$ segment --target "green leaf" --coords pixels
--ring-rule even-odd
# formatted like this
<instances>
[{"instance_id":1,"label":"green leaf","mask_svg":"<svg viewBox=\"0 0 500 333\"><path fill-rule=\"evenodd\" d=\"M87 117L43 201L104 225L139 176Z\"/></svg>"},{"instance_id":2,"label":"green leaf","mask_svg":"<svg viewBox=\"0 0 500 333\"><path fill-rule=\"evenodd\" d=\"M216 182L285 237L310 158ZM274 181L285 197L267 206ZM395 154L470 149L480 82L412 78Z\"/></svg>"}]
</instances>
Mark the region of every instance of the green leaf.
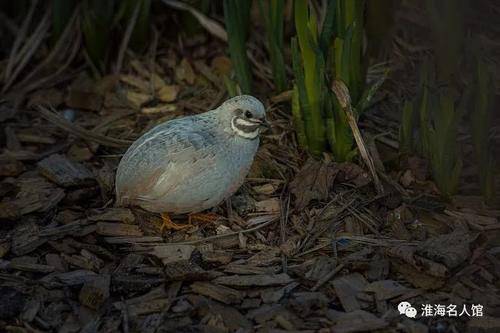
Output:
<instances>
[{"instance_id":1,"label":"green leaf","mask_svg":"<svg viewBox=\"0 0 500 333\"><path fill-rule=\"evenodd\" d=\"M110 0L109 1L93 0L84 0L82 3L82 9L83 13L82 18L82 29L84 37L86 49L90 59L93 63L95 67L102 71L104 71L106 60L106 55L113 25L113 18L115 7L115 2Z\"/></svg>"},{"instance_id":2,"label":"green leaf","mask_svg":"<svg viewBox=\"0 0 500 333\"><path fill-rule=\"evenodd\" d=\"M337 0L331 0L327 2L326 13L323 24L322 29L319 40L319 46L323 53L325 59L327 59L329 48L332 43L332 38L335 32L335 18L336 14Z\"/></svg>"},{"instance_id":3,"label":"green leaf","mask_svg":"<svg viewBox=\"0 0 500 333\"><path fill-rule=\"evenodd\" d=\"M292 92L292 111L293 119L297 135L298 142L300 146L307 149L308 147L307 139L304 120L302 116L302 111L300 106L299 95L299 91L297 85L294 85Z\"/></svg>"},{"instance_id":4,"label":"green leaf","mask_svg":"<svg viewBox=\"0 0 500 333\"><path fill-rule=\"evenodd\" d=\"M283 36L284 6L284 0L271 0L267 1L267 8L265 8L263 0L259 0L259 6L261 14L264 18L266 28L267 40L267 46L270 57L272 70L274 79L274 83L278 92L280 92L286 89L286 80L285 65L283 53Z\"/></svg>"},{"instance_id":5,"label":"green leaf","mask_svg":"<svg viewBox=\"0 0 500 333\"><path fill-rule=\"evenodd\" d=\"M251 93L251 84L252 80L249 62L246 53L246 43L248 32L251 1L249 0L224 0L223 2L225 23L228 35L228 42L229 52L237 80L243 93L247 94Z\"/></svg>"},{"instance_id":6,"label":"green leaf","mask_svg":"<svg viewBox=\"0 0 500 333\"><path fill-rule=\"evenodd\" d=\"M356 108L360 113L367 109L370 105L372 99L376 93L385 81L388 75L388 72L385 72L380 78L364 91L356 107Z\"/></svg>"},{"instance_id":7,"label":"green leaf","mask_svg":"<svg viewBox=\"0 0 500 333\"><path fill-rule=\"evenodd\" d=\"M321 86L325 81L325 73L319 73L318 70L322 67L318 63L319 58L317 52L319 49L317 42L317 26L315 16L309 14L307 2L300 0L294 1L295 23L300 51L301 63L303 67L304 87L306 92L308 107L303 109L306 122L306 132L308 139L308 145L312 153L318 155L325 151L326 147L326 138L325 125L321 107L322 103L321 98ZM300 84L297 75L302 76L302 69L299 70L298 53L297 42L292 41L292 45L294 56L294 69L300 94L302 84ZM302 96L299 95L302 104Z\"/></svg>"},{"instance_id":8,"label":"green leaf","mask_svg":"<svg viewBox=\"0 0 500 333\"><path fill-rule=\"evenodd\" d=\"M468 97L473 99L473 111L470 116L470 122L472 138L477 162L479 166L479 180L482 194L488 204L492 202L495 196L495 159L492 153L493 149L490 138L491 127L493 123L494 101L494 86L491 73L484 61L476 54L475 75L474 87L468 91Z\"/></svg>"},{"instance_id":9,"label":"green leaf","mask_svg":"<svg viewBox=\"0 0 500 333\"><path fill-rule=\"evenodd\" d=\"M239 95L240 95L239 90L237 83L230 79L227 75L223 75L223 81L229 96L232 97Z\"/></svg>"},{"instance_id":10,"label":"green leaf","mask_svg":"<svg viewBox=\"0 0 500 333\"><path fill-rule=\"evenodd\" d=\"M55 45L65 28L75 9L77 4L77 0L52 0L52 27L51 44Z\"/></svg>"}]
</instances>

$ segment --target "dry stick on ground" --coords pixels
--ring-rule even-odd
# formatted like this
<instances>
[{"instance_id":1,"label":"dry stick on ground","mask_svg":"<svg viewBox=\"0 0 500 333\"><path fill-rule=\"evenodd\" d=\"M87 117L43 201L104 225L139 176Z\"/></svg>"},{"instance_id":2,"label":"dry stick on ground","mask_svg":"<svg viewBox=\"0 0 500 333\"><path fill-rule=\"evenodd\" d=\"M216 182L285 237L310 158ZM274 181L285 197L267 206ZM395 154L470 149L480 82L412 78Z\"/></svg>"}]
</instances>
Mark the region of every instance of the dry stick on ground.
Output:
<instances>
[{"instance_id":1,"label":"dry stick on ground","mask_svg":"<svg viewBox=\"0 0 500 333\"><path fill-rule=\"evenodd\" d=\"M244 234L256 231L261 229L265 227L278 220L279 218L277 215L268 221L258 225L255 227L234 232L230 232L223 234L211 236L201 239L191 241L175 242L171 242L166 245L193 245L203 243L217 239ZM150 243L146 245L149 246L165 245L165 243Z\"/></svg>"},{"instance_id":2,"label":"dry stick on ground","mask_svg":"<svg viewBox=\"0 0 500 333\"><path fill-rule=\"evenodd\" d=\"M373 160L368 151L358 127L354 113L352 109L350 97L348 89L344 83L339 80L335 80L332 84L332 90L335 94L340 105L347 116L348 122L350 126L362 158L369 169L369 170L372 175L375 186L378 194L382 194L384 190L377 173Z\"/></svg>"},{"instance_id":3,"label":"dry stick on ground","mask_svg":"<svg viewBox=\"0 0 500 333\"><path fill-rule=\"evenodd\" d=\"M315 291L318 290L321 286L327 282L332 278L346 266L344 264L340 264L334 269L319 280L316 284L311 290L311 291Z\"/></svg>"},{"instance_id":4,"label":"dry stick on ground","mask_svg":"<svg viewBox=\"0 0 500 333\"><path fill-rule=\"evenodd\" d=\"M39 114L48 121L57 126L83 139L90 140L98 143L102 145L111 147L120 148L126 147L130 146L132 142L128 140L124 140L110 137L87 130L68 121L56 113L42 106L38 106Z\"/></svg>"}]
</instances>

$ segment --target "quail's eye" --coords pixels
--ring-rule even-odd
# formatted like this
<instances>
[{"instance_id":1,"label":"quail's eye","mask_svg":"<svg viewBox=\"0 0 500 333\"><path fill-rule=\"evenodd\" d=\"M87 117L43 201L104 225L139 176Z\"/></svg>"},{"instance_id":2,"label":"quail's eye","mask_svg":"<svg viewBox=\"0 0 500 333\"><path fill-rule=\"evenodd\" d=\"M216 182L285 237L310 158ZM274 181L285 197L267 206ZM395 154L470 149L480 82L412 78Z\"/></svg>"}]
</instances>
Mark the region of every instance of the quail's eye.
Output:
<instances>
[{"instance_id":1,"label":"quail's eye","mask_svg":"<svg viewBox=\"0 0 500 333\"><path fill-rule=\"evenodd\" d=\"M246 112L245 110L245 117L248 118L252 118L253 116L251 112L247 110Z\"/></svg>"}]
</instances>

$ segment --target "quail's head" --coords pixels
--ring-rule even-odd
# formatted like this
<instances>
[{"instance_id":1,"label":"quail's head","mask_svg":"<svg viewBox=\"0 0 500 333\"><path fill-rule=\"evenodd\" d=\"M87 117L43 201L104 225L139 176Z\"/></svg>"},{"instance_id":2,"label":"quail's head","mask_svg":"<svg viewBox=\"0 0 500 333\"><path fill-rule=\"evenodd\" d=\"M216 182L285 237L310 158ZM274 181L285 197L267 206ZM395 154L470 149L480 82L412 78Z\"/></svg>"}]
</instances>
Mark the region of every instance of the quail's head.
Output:
<instances>
[{"instance_id":1,"label":"quail's head","mask_svg":"<svg viewBox=\"0 0 500 333\"><path fill-rule=\"evenodd\" d=\"M263 105L259 100L252 96L246 95L241 95L232 98L223 103L218 109L218 110L223 122L230 126L231 130L237 135L246 139L254 139L258 137L263 128L268 127L265 115L265 109Z\"/></svg>"}]
</instances>

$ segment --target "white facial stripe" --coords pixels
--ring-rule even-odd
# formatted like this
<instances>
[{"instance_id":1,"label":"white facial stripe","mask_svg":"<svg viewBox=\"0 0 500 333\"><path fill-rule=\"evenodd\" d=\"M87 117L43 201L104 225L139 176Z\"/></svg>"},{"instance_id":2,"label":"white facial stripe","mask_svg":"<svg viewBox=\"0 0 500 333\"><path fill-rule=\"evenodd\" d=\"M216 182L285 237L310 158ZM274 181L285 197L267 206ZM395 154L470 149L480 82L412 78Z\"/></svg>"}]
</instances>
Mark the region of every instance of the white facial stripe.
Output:
<instances>
[{"instance_id":1,"label":"white facial stripe","mask_svg":"<svg viewBox=\"0 0 500 333\"><path fill-rule=\"evenodd\" d=\"M259 134L259 129L254 130L256 131L250 132L245 132L240 130L236 128L234 128L235 132L240 136L247 139L255 139Z\"/></svg>"},{"instance_id":2,"label":"white facial stripe","mask_svg":"<svg viewBox=\"0 0 500 333\"><path fill-rule=\"evenodd\" d=\"M241 118L236 118L235 121L237 125L248 126L254 126L259 123L251 121Z\"/></svg>"},{"instance_id":3,"label":"white facial stripe","mask_svg":"<svg viewBox=\"0 0 500 333\"><path fill-rule=\"evenodd\" d=\"M242 124L238 121L243 119L237 118L235 116L231 122L231 127L234 132L239 136L248 139L255 139L259 134L259 128L257 127L254 131L250 132L246 132L236 126L239 124L245 126L255 126L255 123L250 123L250 125L246 125L245 123L247 123L244 119Z\"/></svg>"}]
</instances>

